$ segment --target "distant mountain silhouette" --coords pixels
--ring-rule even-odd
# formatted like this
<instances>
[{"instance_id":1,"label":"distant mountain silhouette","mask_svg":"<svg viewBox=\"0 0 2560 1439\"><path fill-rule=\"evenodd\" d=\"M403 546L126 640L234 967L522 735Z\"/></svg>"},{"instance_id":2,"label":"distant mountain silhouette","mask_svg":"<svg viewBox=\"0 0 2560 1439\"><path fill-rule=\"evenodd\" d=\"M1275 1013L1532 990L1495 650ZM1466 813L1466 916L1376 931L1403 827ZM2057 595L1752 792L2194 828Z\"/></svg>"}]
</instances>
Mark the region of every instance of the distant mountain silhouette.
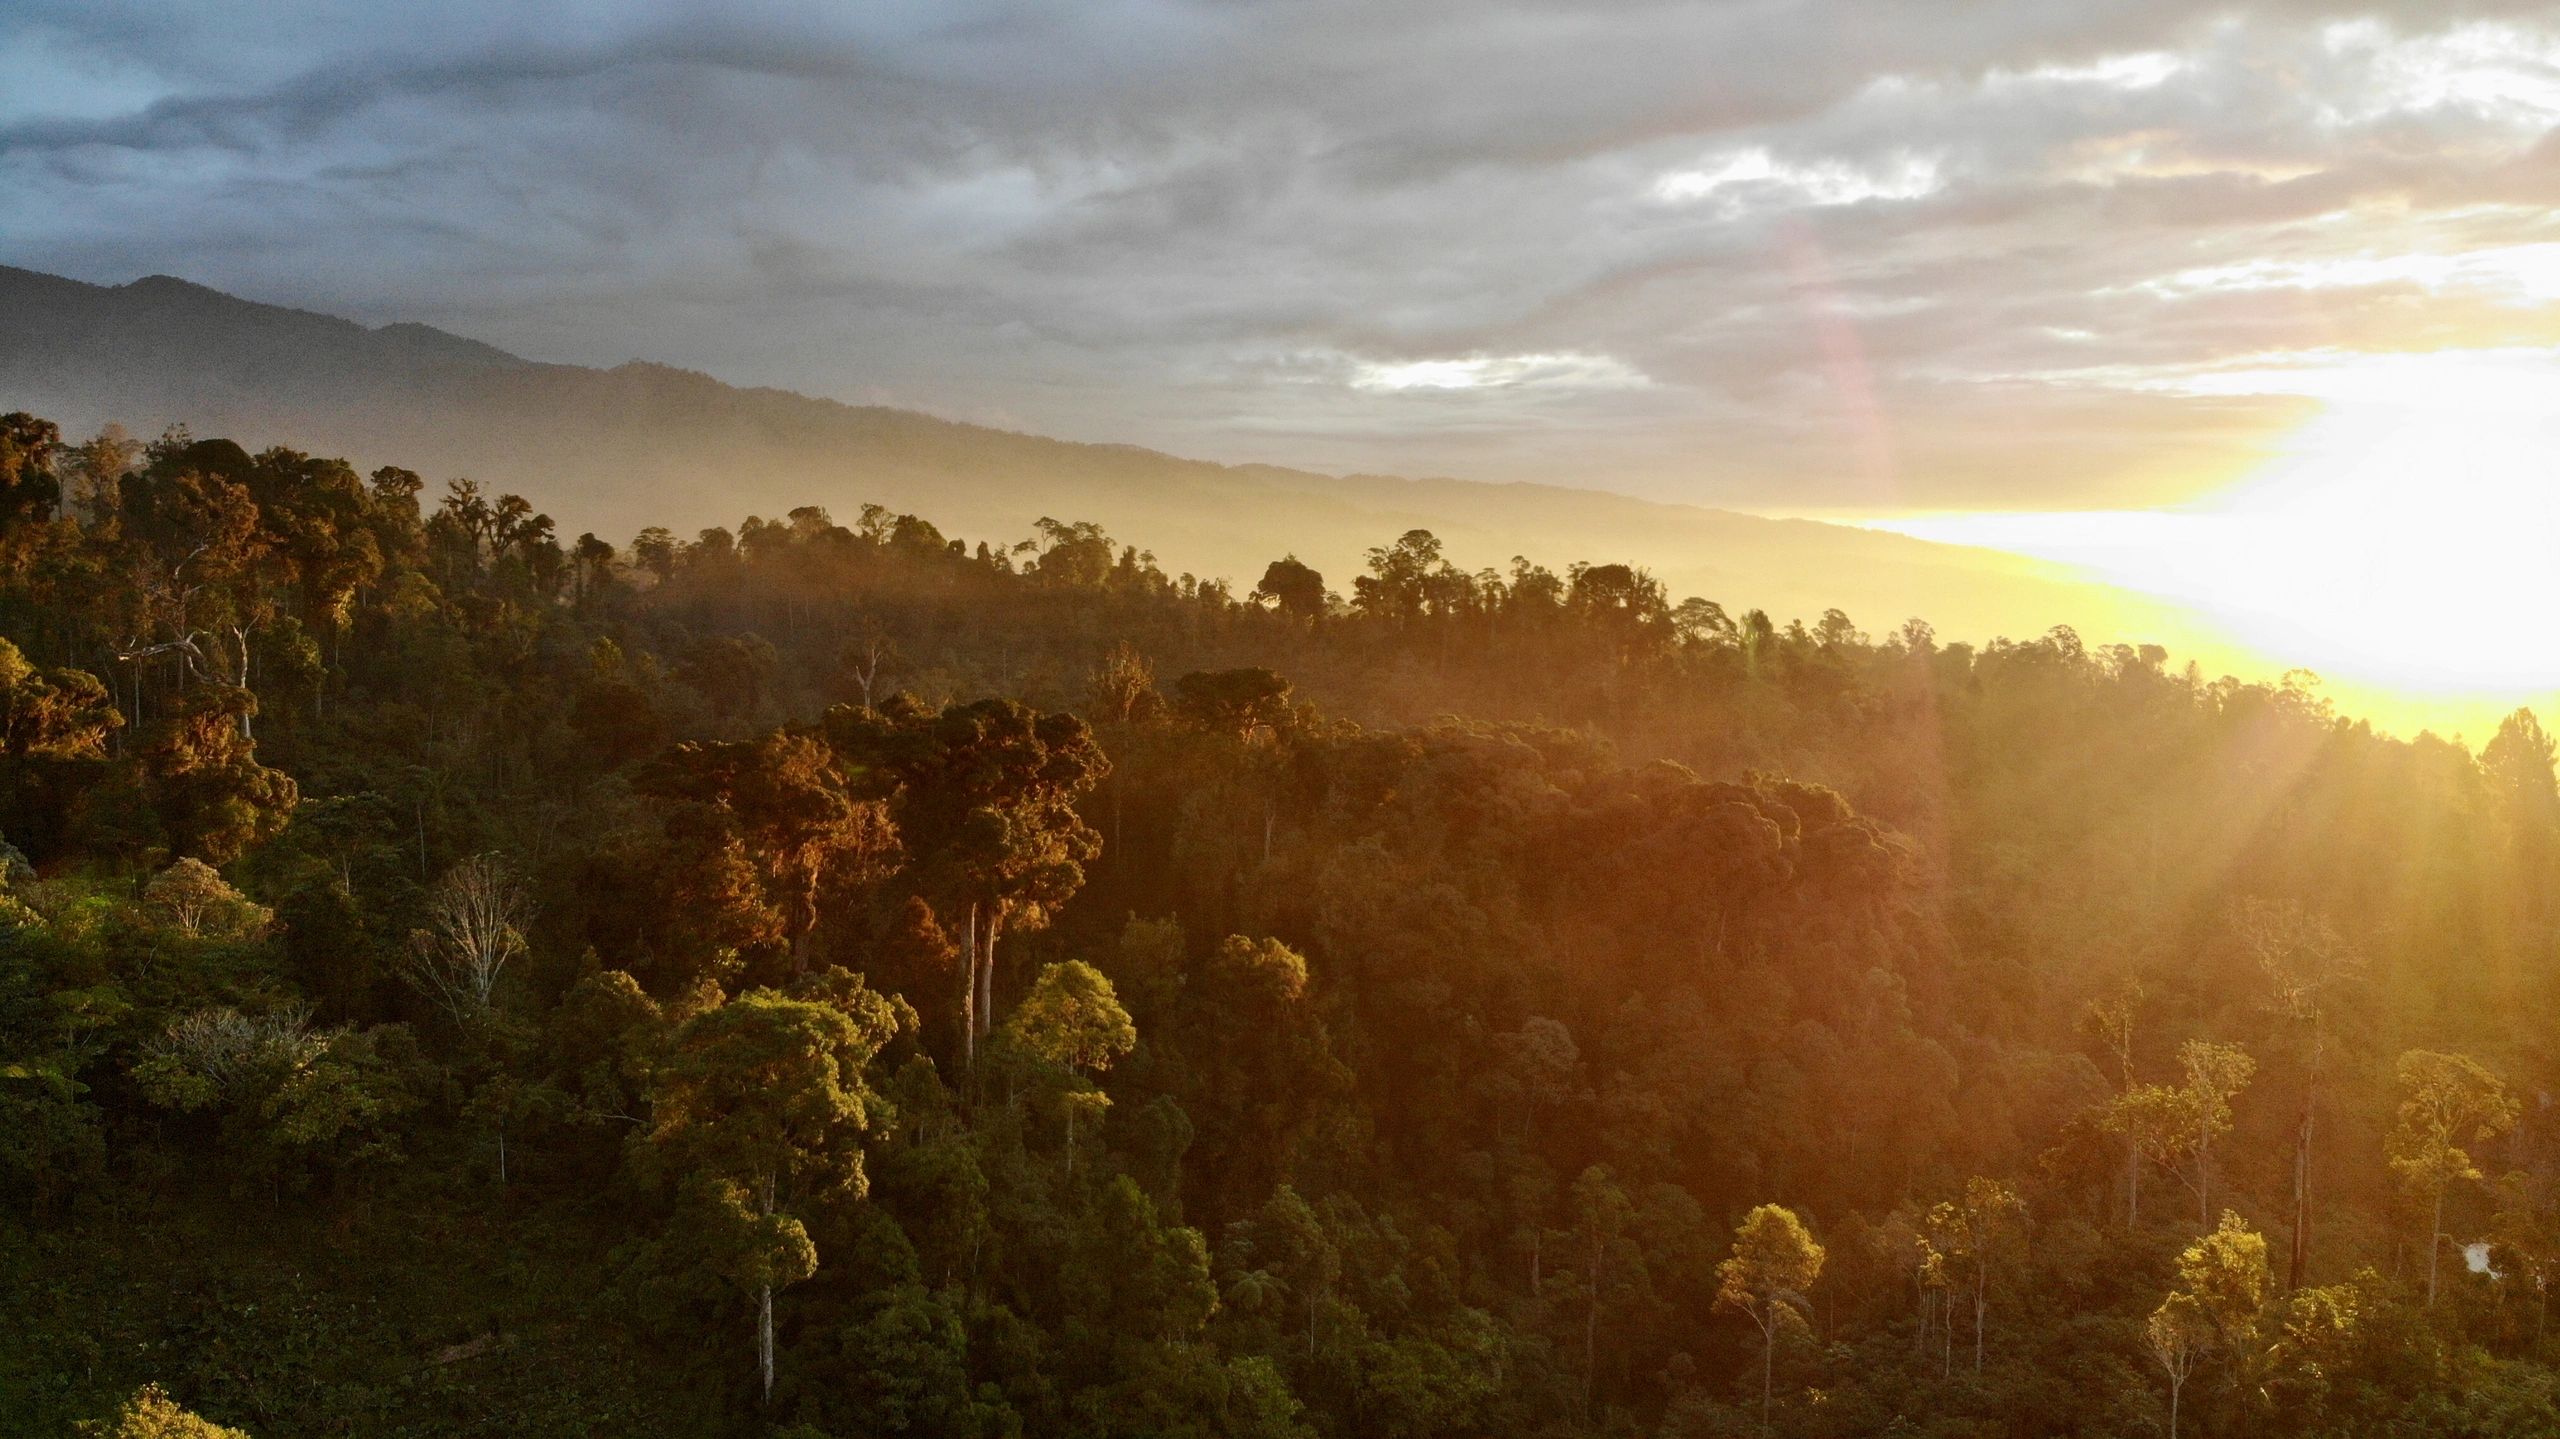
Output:
<instances>
[{"instance_id":1,"label":"distant mountain silhouette","mask_svg":"<svg viewBox=\"0 0 2560 1439\"><path fill-rule=\"evenodd\" d=\"M764 388L736 388L701 374L642 362L606 369L539 363L419 324L369 328L339 318L252 302L164 275L109 287L0 266L0 410L32 409L79 438L111 420L146 438L177 422L197 433L417 469L434 484L460 474L527 495L570 536L590 529L621 545L640 526L660 523L683 533L814 503L845 519L865 500L921 514L952 535L1003 543L1026 536L1039 516L1096 521L1174 570L1229 578L1249 590L1270 558L1294 552L1346 592L1364 550L1418 526L1437 532L1458 564L1501 567L1517 554L1560 568L1573 560L1641 564L1683 595L1809 620L1834 605L1878 631L1920 614L1951 639L2036 634L2059 622L2079 624L2092 641L2120 637L2182 642L2188 629L2176 616L2031 560L1848 527L1651 502L1574 487L1315 473L1265 465L1226 466L1127 446L1073 443Z\"/></svg>"}]
</instances>

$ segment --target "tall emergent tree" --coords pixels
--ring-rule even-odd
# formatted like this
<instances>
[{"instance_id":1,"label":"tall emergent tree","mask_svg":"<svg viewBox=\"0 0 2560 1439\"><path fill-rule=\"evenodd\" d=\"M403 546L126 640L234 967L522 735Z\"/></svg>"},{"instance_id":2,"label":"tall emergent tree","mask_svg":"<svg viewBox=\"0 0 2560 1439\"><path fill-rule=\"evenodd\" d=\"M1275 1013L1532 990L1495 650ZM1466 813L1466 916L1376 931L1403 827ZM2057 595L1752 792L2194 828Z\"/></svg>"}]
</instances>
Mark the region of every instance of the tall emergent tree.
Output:
<instances>
[{"instance_id":1,"label":"tall emergent tree","mask_svg":"<svg viewBox=\"0 0 2560 1439\"><path fill-rule=\"evenodd\" d=\"M2184 1388L2198 1366L2215 1352L2240 1352L2256 1330L2269 1279L2264 1238L2233 1213L2225 1211L2217 1228L2188 1245L2177 1262L2178 1282L2146 1322L2145 1342L2169 1385L2168 1433L2175 1439Z\"/></svg>"},{"instance_id":2,"label":"tall emergent tree","mask_svg":"<svg viewBox=\"0 0 2560 1439\"><path fill-rule=\"evenodd\" d=\"M877 711L840 706L827 713L827 735L846 771L877 774L894 789L890 811L914 858L913 873L944 913L966 912L963 1059L974 1057L976 1037L992 1033L996 945L1007 925L1038 929L1083 885L1084 867L1100 855L1101 838L1079 815L1075 804L1109 773L1109 764L1085 723L1072 714L1042 713L1011 700L993 699L951 705L936 713L901 695Z\"/></svg>"},{"instance_id":3,"label":"tall emergent tree","mask_svg":"<svg viewBox=\"0 0 2560 1439\"><path fill-rule=\"evenodd\" d=\"M755 1297L758 1370L764 1396L770 1399L774 1380L773 1295L815 1273L819 1257L794 1203L864 1196L868 1187L859 1140L879 1122L880 1103L865 1070L904 1023L903 1007L861 987L857 979L826 1003L758 989L696 1016L679 1029L654 1087L652 1121L638 1142L657 1173L680 1178L702 1240L714 1249L714 1266Z\"/></svg>"},{"instance_id":4,"label":"tall emergent tree","mask_svg":"<svg viewBox=\"0 0 2560 1439\"><path fill-rule=\"evenodd\" d=\"M400 971L404 980L447 1012L458 1027L468 1030L491 1009L498 983L508 965L525 950L522 928L532 915L527 887L502 857L485 853L465 859L446 871L428 895L426 927L414 932Z\"/></svg>"},{"instance_id":5,"label":"tall emergent tree","mask_svg":"<svg viewBox=\"0 0 2560 1439\"><path fill-rule=\"evenodd\" d=\"M1969 1179L1961 1199L1939 1203L1928 1213L1928 1245L1958 1267L1972 1307L1975 1373L1983 1369L1991 1271L1998 1259L2016 1241L2025 1220L2025 1204L2013 1188L1997 1180L1979 1176Z\"/></svg>"},{"instance_id":6,"label":"tall emergent tree","mask_svg":"<svg viewBox=\"0 0 2560 1439\"><path fill-rule=\"evenodd\" d=\"M2432 1308L2437 1296L2445 1194L2454 1182L2481 1179L2481 1171L2465 1146L2493 1139L2514 1124L2520 1106L2497 1077L2468 1056L2413 1049L2401 1055L2396 1072L2403 1095L2389 1142L2390 1165L2427 1211L2427 1304Z\"/></svg>"},{"instance_id":7,"label":"tall emergent tree","mask_svg":"<svg viewBox=\"0 0 2560 1439\"><path fill-rule=\"evenodd\" d=\"M1046 966L1007 1023L1008 1035L1023 1049L1074 1078L1075 1086L1060 1098L1065 1113L1068 1169L1072 1174L1079 1115L1101 1115L1110 1099L1084 1079L1085 1072L1101 1072L1135 1048L1138 1032L1108 978L1089 964L1072 960Z\"/></svg>"},{"instance_id":8,"label":"tall emergent tree","mask_svg":"<svg viewBox=\"0 0 2560 1439\"><path fill-rule=\"evenodd\" d=\"M1769 1427L1772 1406L1774 1347L1781 1331L1791 1326L1802 1328L1809 1303L1806 1292L1820 1275L1827 1254L1791 1209L1766 1203L1753 1209L1738 1226L1731 1256L1718 1265L1717 1304L1741 1310L1757 1326L1763 1339L1762 1429Z\"/></svg>"},{"instance_id":9,"label":"tall emergent tree","mask_svg":"<svg viewBox=\"0 0 2560 1439\"><path fill-rule=\"evenodd\" d=\"M2214 1143L2230 1131L2234 1121L2232 1102L2255 1074L2255 1061L2239 1046L2192 1039L2181 1046L2179 1057L2185 1081L2182 1096L2192 1136L2193 1184L2198 1199L2200 1228L2211 1221L2210 1197Z\"/></svg>"},{"instance_id":10,"label":"tall emergent tree","mask_svg":"<svg viewBox=\"0 0 2560 1439\"><path fill-rule=\"evenodd\" d=\"M787 946L794 976L810 968L809 946L825 899L832 893L876 876L894 852L897 837L883 802L855 794L828 745L815 736L785 728L751 742L682 744L650 766L644 780L656 794L696 803L711 820L708 836L745 860Z\"/></svg>"},{"instance_id":11,"label":"tall emergent tree","mask_svg":"<svg viewBox=\"0 0 2560 1439\"><path fill-rule=\"evenodd\" d=\"M2240 907L2236 925L2268 985L2268 1006L2278 1017L2291 1022L2302 1036L2305 1077L2296 1127L2292 1174L2293 1213L2285 1284L2290 1291L2304 1285L2313 1220L2311 1198L2314 1129L2322 1091L2327 1042L2338 997L2362 970L2362 958L2339 937L2327 919L2293 904L2251 901Z\"/></svg>"}]
</instances>

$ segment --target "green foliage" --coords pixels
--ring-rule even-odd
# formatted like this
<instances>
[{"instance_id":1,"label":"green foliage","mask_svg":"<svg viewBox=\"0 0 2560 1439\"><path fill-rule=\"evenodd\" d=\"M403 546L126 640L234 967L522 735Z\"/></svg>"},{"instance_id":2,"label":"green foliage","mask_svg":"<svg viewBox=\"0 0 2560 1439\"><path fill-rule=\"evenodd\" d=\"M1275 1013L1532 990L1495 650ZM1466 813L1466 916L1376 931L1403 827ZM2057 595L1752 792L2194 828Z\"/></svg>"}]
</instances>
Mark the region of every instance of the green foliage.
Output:
<instances>
[{"instance_id":1,"label":"green foliage","mask_svg":"<svg viewBox=\"0 0 2560 1439\"><path fill-rule=\"evenodd\" d=\"M156 1385L147 1384L135 1392L109 1420L83 1424L78 1432L93 1439L249 1439L246 1431L213 1423L180 1407Z\"/></svg>"},{"instance_id":2,"label":"green foliage","mask_svg":"<svg viewBox=\"0 0 2560 1439\"><path fill-rule=\"evenodd\" d=\"M1286 559L1243 601L1080 522L1047 519L1026 546L968 542L879 507L565 546L527 500L406 474L188 436L73 446L14 416L0 432L0 780L0 1074L1 1432L59 1433L155 1383L257 1433L1612 1435L2545 1433L2553 1424L2560 1150L2527 1107L2560 1083L2547 1042L2560 833L2548 735L2523 715L2482 750L2382 737L2331 714L2308 685L2219 682L2064 632L1976 646L1675 596L1629 565L1467 569L1427 531L1379 547L1343 602Z\"/></svg>"},{"instance_id":3,"label":"green foliage","mask_svg":"<svg viewBox=\"0 0 2560 1439\"><path fill-rule=\"evenodd\" d=\"M39 671L13 643L0 636L0 760L15 761L31 757L92 758L102 754L108 738L124 721L113 705L103 684L85 671L59 668Z\"/></svg>"},{"instance_id":4,"label":"green foliage","mask_svg":"<svg viewBox=\"0 0 2560 1439\"><path fill-rule=\"evenodd\" d=\"M1072 1070L1100 1072L1128 1054L1138 1041L1136 1028L1115 994L1109 979L1088 964L1072 960L1046 966L1007 1022L1007 1032L1017 1044L1048 1063Z\"/></svg>"}]
</instances>

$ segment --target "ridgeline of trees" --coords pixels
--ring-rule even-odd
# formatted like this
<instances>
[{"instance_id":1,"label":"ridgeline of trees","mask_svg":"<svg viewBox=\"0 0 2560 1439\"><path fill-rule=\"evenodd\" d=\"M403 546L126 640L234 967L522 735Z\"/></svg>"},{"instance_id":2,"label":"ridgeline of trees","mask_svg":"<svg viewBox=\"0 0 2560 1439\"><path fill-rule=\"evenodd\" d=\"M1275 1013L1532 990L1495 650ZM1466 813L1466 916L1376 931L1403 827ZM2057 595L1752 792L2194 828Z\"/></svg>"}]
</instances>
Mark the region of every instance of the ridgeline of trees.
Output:
<instances>
[{"instance_id":1,"label":"ridgeline of trees","mask_svg":"<svg viewBox=\"0 0 2560 1439\"><path fill-rule=\"evenodd\" d=\"M2560 801L2550 739L2521 711L2483 748L2381 736L2328 710L2312 681L2208 681L2151 648L2089 648L2068 631L1978 647L1679 600L1622 564L1460 572L1417 530L1344 582L1282 557L1242 596L1071 522L995 547L871 506L844 526L815 508L699 535L565 540L521 497L174 432L149 445L0 421L0 1429L121 1435L342 1433L1209 1436L2491 1435L2560 1433L2560 1356L2546 1295L2559 1270Z\"/></svg>"}]
</instances>

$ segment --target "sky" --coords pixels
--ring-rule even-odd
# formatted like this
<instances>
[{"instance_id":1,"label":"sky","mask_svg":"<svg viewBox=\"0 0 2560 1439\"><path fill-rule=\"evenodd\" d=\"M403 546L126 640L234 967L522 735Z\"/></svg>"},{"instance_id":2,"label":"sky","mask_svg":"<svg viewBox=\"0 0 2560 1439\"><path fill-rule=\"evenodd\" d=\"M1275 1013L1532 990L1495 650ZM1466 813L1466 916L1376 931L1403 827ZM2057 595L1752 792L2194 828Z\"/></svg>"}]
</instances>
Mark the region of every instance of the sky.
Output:
<instances>
[{"instance_id":1,"label":"sky","mask_svg":"<svg viewBox=\"0 0 2560 1439\"><path fill-rule=\"evenodd\" d=\"M2129 510L2205 503L2269 480L2388 366L2422 356L2425 387L2486 371L2540 394L2560 325L2560 5L2151 0L1748 0L1709 4L1090 0L1075 3L416 5L0 0L0 261L111 284L157 272L374 323L418 319L544 360L677 363L730 380L1224 460L1576 484L1769 512L1893 517ZM2027 550L2073 550L2052 526L2013 536Z\"/></svg>"}]
</instances>

